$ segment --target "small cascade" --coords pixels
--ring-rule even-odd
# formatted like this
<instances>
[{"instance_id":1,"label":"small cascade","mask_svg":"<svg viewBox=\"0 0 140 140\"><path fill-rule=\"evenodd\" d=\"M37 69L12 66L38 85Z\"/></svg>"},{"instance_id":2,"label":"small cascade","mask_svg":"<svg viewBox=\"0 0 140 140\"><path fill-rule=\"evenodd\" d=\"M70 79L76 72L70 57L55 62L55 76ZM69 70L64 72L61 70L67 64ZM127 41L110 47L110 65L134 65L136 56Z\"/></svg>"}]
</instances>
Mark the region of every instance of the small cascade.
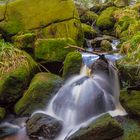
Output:
<instances>
[{"instance_id":1,"label":"small cascade","mask_svg":"<svg viewBox=\"0 0 140 140\"><path fill-rule=\"evenodd\" d=\"M51 101L48 107L47 108L45 113L58 119L63 121L63 129L59 137L56 138L56 140L65 140L67 136L72 134L85 124L87 125L89 121L90 120L96 118L100 115L106 112L108 112L113 116L126 114L126 113L121 106L119 102L119 83L118 79L117 70L114 66L113 62L112 61L108 61L108 72L101 71L95 70L95 72L89 74L89 69L85 64L83 67L80 74L68 80Z\"/></svg>"}]
</instances>

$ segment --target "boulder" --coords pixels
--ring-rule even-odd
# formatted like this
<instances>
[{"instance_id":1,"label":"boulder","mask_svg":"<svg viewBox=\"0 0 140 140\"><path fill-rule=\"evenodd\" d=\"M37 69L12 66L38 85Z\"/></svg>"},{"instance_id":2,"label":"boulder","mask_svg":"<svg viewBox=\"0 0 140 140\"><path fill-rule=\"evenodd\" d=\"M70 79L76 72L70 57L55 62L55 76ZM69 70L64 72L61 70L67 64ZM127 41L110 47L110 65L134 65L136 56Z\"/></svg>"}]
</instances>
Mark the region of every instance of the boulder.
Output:
<instances>
[{"instance_id":1,"label":"boulder","mask_svg":"<svg viewBox=\"0 0 140 140\"><path fill-rule=\"evenodd\" d=\"M28 120L26 125L27 133L28 134L30 138L37 138L41 137L47 139L47 140L51 140L55 138L56 138L56 137L60 132L62 128L62 123L61 121L54 118L48 115L41 113L37 113L35 114Z\"/></svg>"},{"instance_id":2,"label":"boulder","mask_svg":"<svg viewBox=\"0 0 140 140\"><path fill-rule=\"evenodd\" d=\"M115 21L114 17L113 16L113 12L118 9L115 7L110 7L108 8L103 11L102 11L97 20L96 25L102 30L110 29L114 27Z\"/></svg>"},{"instance_id":3,"label":"boulder","mask_svg":"<svg viewBox=\"0 0 140 140\"><path fill-rule=\"evenodd\" d=\"M58 76L50 73L39 73L35 75L35 76L32 80L30 84L28 89L27 90L24 94L22 98L15 104L15 113L18 115L31 115L34 111L42 109L46 109L45 108L51 98L57 91L60 87L62 83L62 79Z\"/></svg>"},{"instance_id":4,"label":"boulder","mask_svg":"<svg viewBox=\"0 0 140 140\"><path fill-rule=\"evenodd\" d=\"M82 23L86 23L91 25L96 22L96 21L98 17L99 16L95 13L91 11L86 11L82 16L81 14L80 19Z\"/></svg>"},{"instance_id":5,"label":"boulder","mask_svg":"<svg viewBox=\"0 0 140 140\"><path fill-rule=\"evenodd\" d=\"M102 40L100 45L101 51L111 51L112 49L112 47L111 42L110 42L107 40Z\"/></svg>"},{"instance_id":6,"label":"boulder","mask_svg":"<svg viewBox=\"0 0 140 140\"><path fill-rule=\"evenodd\" d=\"M0 66L1 64L0 71L0 80L3 82L0 82L0 104L3 106L9 106L10 108L9 104L14 103L22 96L23 92L28 85L31 79L38 70L38 68L37 64L32 58L32 57L23 51L19 50L16 48L11 44L1 41L0 44Z\"/></svg>"},{"instance_id":7,"label":"boulder","mask_svg":"<svg viewBox=\"0 0 140 140\"><path fill-rule=\"evenodd\" d=\"M6 112L5 108L1 107L0 108L0 122L3 118L4 120L5 115L6 117Z\"/></svg>"},{"instance_id":8,"label":"boulder","mask_svg":"<svg viewBox=\"0 0 140 140\"><path fill-rule=\"evenodd\" d=\"M67 55L65 60L64 63L63 76L65 79L70 77L71 76L75 75L80 73L80 71L82 64L82 57L81 53L77 52L72 52Z\"/></svg>"},{"instance_id":9,"label":"boulder","mask_svg":"<svg viewBox=\"0 0 140 140\"><path fill-rule=\"evenodd\" d=\"M106 140L113 139L122 135L123 134L123 130L120 124L108 114L104 114L104 115L100 117L95 120L92 121L87 127L83 128L81 128L71 136L67 139L70 140L88 140L86 139L91 140Z\"/></svg>"},{"instance_id":10,"label":"boulder","mask_svg":"<svg viewBox=\"0 0 140 140\"><path fill-rule=\"evenodd\" d=\"M92 26L82 23L82 28L84 33L84 37L88 39L93 39L97 34L97 32Z\"/></svg>"},{"instance_id":11,"label":"boulder","mask_svg":"<svg viewBox=\"0 0 140 140\"><path fill-rule=\"evenodd\" d=\"M140 116L140 103L139 105L140 97L140 91L132 90L127 90L129 91L125 90L122 90L120 94L120 99L121 103L128 113L132 116L137 117L139 118Z\"/></svg>"},{"instance_id":12,"label":"boulder","mask_svg":"<svg viewBox=\"0 0 140 140\"><path fill-rule=\"evenodd\" d=\"M43 60L47 62L63 62L65 58L68 53L75 50L74 48L66 48L69 44L74 45L76 44L74 40L70 38L59 38L55 39L38 39L35 44L35 58L38 60L42 60L43 62Z\"/></svg>"},{"instance_id":13,"label":"boulder","mask_svg":"<svg viewBox=\"0 0 140 140\"><path fill-rule=\"evenodd\" d=\"M73 38L75 40L80 37L81 32L80 23L78 17L78 13L72 0L63 1L55 0L53 2L53 4L51 0L16 0L12 1L9 1L8 3L0 5L0 22L0 30L3 35L7 38L12 36L20 32L27 32L32 31L39 35L38 36L46 38L53 36L51 35L58 37L69 37ZM41 31L43 30L48 30L46 31ZM53 31L54 29L55 31L54 33ZM52 32L51 31L52 28Z\"/></svg>"}]
</instances>

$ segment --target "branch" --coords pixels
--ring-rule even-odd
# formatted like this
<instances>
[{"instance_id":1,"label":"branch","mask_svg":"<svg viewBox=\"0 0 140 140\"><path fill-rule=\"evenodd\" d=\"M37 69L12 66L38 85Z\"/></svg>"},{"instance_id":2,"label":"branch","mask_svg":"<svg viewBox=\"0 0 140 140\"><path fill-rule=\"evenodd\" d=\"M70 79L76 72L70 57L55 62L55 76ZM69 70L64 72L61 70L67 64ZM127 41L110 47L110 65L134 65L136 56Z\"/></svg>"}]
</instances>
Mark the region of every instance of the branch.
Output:
<instances>
[{"instance_id":1,"label":"branch","mask_svg":"<svg viewBox=\"0 0 140 140\"><path fill-rule=\"evenodd\" d=\"M64 48L74 48L80 50L80 51L89 53L100 56L103 55L97 52L95 52L89 51L83 48L76 46L68 44L68 46Z\"/></svg>"}]
</instances>

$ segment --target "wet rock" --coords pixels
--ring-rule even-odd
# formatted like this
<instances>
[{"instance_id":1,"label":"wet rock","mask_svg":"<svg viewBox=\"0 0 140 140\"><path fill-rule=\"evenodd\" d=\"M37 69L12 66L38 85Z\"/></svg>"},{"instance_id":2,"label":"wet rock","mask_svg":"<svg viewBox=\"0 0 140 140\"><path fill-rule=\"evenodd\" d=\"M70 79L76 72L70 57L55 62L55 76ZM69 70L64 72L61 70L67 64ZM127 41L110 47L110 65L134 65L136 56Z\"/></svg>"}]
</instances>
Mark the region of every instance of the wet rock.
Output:
<instances>
[{"instance_id":1,"label":"wet rock","mask_svg":"<svg viewBox=\"0 0 140 140\"><path fill-rule=\"evenodd\" d=\"M97 31L91 26L83 23L82 26L83 31L84 33L84 37L87 39L92 39L97 35Z\"/></svg>"},{"instance_id":2,"label":"wet rock","mask_svg":"<svg viewBox=\"0 0 140 140\"><path fill-rule=\"evenodd\" d=\"M17 133L19 133L17 132L21 129L19 127L8 123L3 123L5 124L0 124L0 138L3 138L7 136L13 135Z\"/></svg>"},{"instance_id":3,"label":"wet rock","mask_svg":"<svg viewBox=\"0 0 140 140\"><path fill-rule=\"evenodd\" d=\"M50 73L39 73L35 75L35 76L32 80L30 84L28 89L27 90L24 94L22 98L16 103L15 108L15 113L18 115L31 115L34 111L42 109L44 109L52 96L56 93L59 88L61 87L62 81L61 77L58 76Z\"/></svg>"},{"instance_id":4,"label":"wet rock","mask_svg":"<svg viewBox=\"0 0 140 140\"><path fill-rule=\"evenodd\" d=\"M95 23L98 17L99 16L95 13L91 11L87 11L82 15L81 14L80 19L82 23L86 23L91 25Z\"/></svg>"},{"instance_id":5,"label":"wet rock","mask_svg":"<svg viewBox=\"0 0 140 140\"><path fill-rule=\"evenodd\" d=\"M48 140L53 140L60 132L62 128L62 122L48 115L41 113L37 113L35 114L28 120L26 125L27 133L28 134L30 138L37 138L42 137Z\"/></svg>"},{"instance_id":6,"label":"wet rock","mask_svg":"<svg viewBox=\"0 0 140 140\"><path fill-rule=\"evenodd\" d=\"M139 104L140 98L140 92L139 90L137 91L133 89L132 90L130 89L128 90L122 90L120 94L120 99L121 103L128 113L132 116L136 117L140 117L140 102Z\"/></svg>"},{"instance_id":7,"label":"wet rock","mask_svg":"<svg viewBox=\"0 0 140 140\"><path fill-rule=\"evenodd\" d=\"M58 38L56 39L38 39L35 44L36 48L35 46L35 55L36 59L41 60L43 60L47 62L63 62L65 58L68 53L75 50L76 49L71 48L67 48L66 50L65 46L66 48L69 44L74 45L77 43L72 39L70 38Z\"/></svg>"},{"instance_id":8,"label":"wet rock","mask_svg":"<svg viewBox=\"0 0 140 140\"><path fill-rule=\"evenodd\" d=\"M2 19L0 23L0 29L4 36L8 39L12 36L20 32L26 33L31 31L36 33L39 37L50 38L52 38L52 36L57 37L70 37L74 39L75 40L79 39L81 32L80 23L77 11L73 1L72 0L66 1L53 0L53 4L51 0L22 0L15 0L13 1L8 1L7 7L6 4L4 4L0 6L0 10L1 16L0 14L0 19ZM6 19L5 16L5 9L6 11Z\"/></svg>"},{"instance_id":9,"label":"wet rock","mask_svg":"<svg viewBox=\"0 0 140 140\"><path fill-rule=\"evenodd\" d=\"M108 29L109 30L113 28L115 23L115 20L113 16L113 12L118 9L115 7L110 7L108 8L103 11L102 11L97 20L96 24L101 30L105 30Z\"/></svg>"},{"instance_id":10,"label":"wet rock","mask_svg":"<svg viewBox=\"0 0 140 140\"><path fill-rule=\"evenodd\" d=\"M80 72L81 67L82 63L82 57L81 53L77 52L72 52L67 55L65 60L64 63L63 76L65 79L73 75L79 74Z\"/></svg>"},{"instance_id":11,"label":"wet rock","mask_svg":"<svg viewBox=\"0 0 140 140\"><path fill-rule=\"evenodd\" d=\"M112 50L112 46L110 42L107 40L102 40L100 45L101 51L111 51Z\"/></svg>"},{"instance_id":12,"label":"wet rock","mask_svg":"<svg viewBox=\"0 0 140 140\"><path fill-rule=\"evenodd\" d=\"M4 120L5 114L6 116L6 112L5 108L1 107L0 108L0 122L3 118Z\"/></svg>"},{"instance_id":13,"label":"wet rock","mask_svg":"<svg viewBox=\"0 0 140 140\"><path fill-rule=\"evenodd\" d=\"M19 50L16 48L11 44L1 41L0 44L0 58L1 62L0 73L0 80L3 82L0 82L0 104L4 106L10 106L10 103L14 103L22 96L23 92L28 85L31 79L38 70L38 68L37 64L32 58L30 55L23 51Z\"/></svg>"},{"instance_id":14,"label":"wet rock","mask_svg":"<svg viewBox=\"0 0 140 140\"><path fill-rule=\"evenodd\" d=\"M87 140L85 139L92 140L102 140L109 139L107 140L113 139L122 135L123 134L123 130L120 124L108 114L106 114L98 118L97 119L92 121L88 126L84 128L80 128L78 131L68 138L68 140Z\"/></svg>"}]
</instances>

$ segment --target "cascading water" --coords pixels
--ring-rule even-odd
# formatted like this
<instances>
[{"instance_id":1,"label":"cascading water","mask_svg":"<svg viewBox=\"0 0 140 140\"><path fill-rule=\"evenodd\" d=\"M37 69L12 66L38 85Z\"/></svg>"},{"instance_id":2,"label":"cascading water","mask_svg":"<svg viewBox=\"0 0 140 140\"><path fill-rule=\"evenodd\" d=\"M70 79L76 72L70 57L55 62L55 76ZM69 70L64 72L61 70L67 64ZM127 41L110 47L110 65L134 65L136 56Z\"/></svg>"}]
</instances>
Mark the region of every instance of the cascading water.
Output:
<instances>
[{"instance_id":1,"label":"cascading water","mask_svg":"<svg viewBox=\"0 0 140 140\"><path fill-rule=\"evenodd\" d=\"M109 61L108 60L107 68L108 66L108 71L103 71L98 69L97 65L97 69L93 68L94 69L89 76L89 72L87 72L88 67L87 69L86 64L81 71L81 74L73 77L67 81L63 87L62 87L51 101L45 113L63 121L63 129L59 137L56 138L56 140L65 140L67 136L73 133L78 129L87 123L91 119L97 118L97 117L103 113L108 112L113 116L118 115L124 115L125 113L119 102L119 84L118 80L117 71L114 66L113 62Z\"/></svg>"}]
</instances>

